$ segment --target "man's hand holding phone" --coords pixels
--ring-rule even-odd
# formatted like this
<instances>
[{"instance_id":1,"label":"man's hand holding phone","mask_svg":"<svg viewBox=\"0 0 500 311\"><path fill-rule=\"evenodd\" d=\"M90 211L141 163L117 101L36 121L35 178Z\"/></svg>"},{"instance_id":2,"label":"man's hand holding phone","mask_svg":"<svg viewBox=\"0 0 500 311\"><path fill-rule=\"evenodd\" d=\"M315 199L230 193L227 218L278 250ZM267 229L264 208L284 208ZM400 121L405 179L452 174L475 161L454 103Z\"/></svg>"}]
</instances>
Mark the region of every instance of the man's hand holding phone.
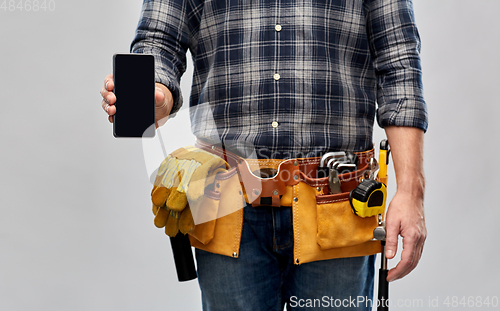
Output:
<instances>
[{"instance_id":1,"label":"man's hand holding phone","mask_svg":"<svg viewBox=\"0 0 500 311\"><path fill-rule=\"evenodd\" d=\"M173 106L173 98L172 94L167 87L159 83L155 83L155 111L156 127L162 126L167 120L167 118ZM113 92L114 86L113 74L109 74L104 80L104 84L100 92L102 97L102 107L108 115L109 122L113 123L113 116L116 112L115 101L116 103L116 97Z\"/></svg>"}]
</instances>

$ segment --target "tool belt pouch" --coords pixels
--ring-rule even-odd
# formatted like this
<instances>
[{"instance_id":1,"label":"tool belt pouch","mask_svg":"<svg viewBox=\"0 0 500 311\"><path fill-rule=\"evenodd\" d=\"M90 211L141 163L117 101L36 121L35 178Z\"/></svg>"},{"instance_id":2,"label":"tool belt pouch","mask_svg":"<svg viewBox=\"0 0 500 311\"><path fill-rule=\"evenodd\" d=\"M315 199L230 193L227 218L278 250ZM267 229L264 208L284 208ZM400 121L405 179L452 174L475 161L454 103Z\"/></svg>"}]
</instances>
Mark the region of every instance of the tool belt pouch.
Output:
<instances>
[{"instance_id":1,"label":"tool belt pouch","mask_svg":"<svg viewBox=\"0 0 500 311\"><path fill-rule=\"evenodd\" d=\"M205 189L205 193L201 200L197 202L190 202L190 206L195 226L193 230L189 232L191 245L194 247L214 253L220 254L233 257L238 257L241 233L243 221L243 195L236 168L234 168L224 173L220 173L216 175L214 183Z\"/></svg>"},{"instance_id":2,"label":"tool belt pouch","mask_svg":"<svg viewBox=\"0 0 500 311\"><path fill-rule=\"evenodd\" d=\"M352 211L348 198L349 193L342 193L337 195L327 195L317 196L316 199L318 230L317 235L317 242L322 250L357 245L369 241L373 238L373 231L378 225L378 221L375 216L371 217L363 218L356 216Z\"/></svg>"},{"instance_id":3,"label":"tool belt pouch","mask_svg":"<svg viewBox=\"0 0 500 311\"><path fill-rule=\"evenodd\" d=\"M377 216L362 218L354 214L349 203L349 192L357 184L358 180L367 165L356 172L342 183L342 193L334 194L321 194L328 191L328 183L327 178L314 179L302 175L301 182L293 186L293 198L292 202L294 233L294 249L295 263L299 264L313 261L337 258L352 257L371 255L381 251L380 241L373 241L373 230L379 225Z\"/></svg>"}]
</instances>

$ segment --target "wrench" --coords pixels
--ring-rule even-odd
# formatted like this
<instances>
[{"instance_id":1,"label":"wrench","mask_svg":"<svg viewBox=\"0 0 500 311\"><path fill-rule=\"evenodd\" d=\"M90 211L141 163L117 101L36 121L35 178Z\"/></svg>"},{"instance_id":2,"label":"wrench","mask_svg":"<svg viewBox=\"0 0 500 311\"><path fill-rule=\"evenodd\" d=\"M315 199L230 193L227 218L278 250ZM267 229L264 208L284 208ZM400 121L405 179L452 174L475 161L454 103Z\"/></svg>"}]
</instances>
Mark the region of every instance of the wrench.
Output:
<instances>
[{"instance_id":1,"label":"wrench","mask_svg":"<svg viewBox=\"0 0 500 311\"><path fill-rule=\"evenodd\" d=\"M369 166L367 170L365 170L363 178L366 179L370 179L375 180L376 173L379 168L379 166L377 160L374 158L370 158L369 162Z\"/></svg>"}]
</instances>

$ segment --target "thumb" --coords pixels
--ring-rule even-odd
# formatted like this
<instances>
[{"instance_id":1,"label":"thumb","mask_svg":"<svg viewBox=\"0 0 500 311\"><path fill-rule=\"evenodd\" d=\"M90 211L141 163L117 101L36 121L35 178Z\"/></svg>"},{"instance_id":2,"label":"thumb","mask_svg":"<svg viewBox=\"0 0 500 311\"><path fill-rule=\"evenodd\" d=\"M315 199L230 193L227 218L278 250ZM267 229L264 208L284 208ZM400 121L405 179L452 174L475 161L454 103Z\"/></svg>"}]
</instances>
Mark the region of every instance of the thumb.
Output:
<instances>
[{"instance_id":1,"label":"thumb","mask_svg":"<svg viewBox=\"0 0 500 311\"><path fill-rule=\"evenodd\" d=\"M168 98L163 89L157 86L155 88L155 104L156 126L157 128L165 124L168 119L169 114L171 109L171 104L169 108L169 106L167 102Z\"/></svg>"},{"instance_id":2,"label":"thumb","mask_svg":"<svg viewBox=\"0 0 500 311\"><path fill-rule=\"evenodd\" d=\"M164 105L165 97L164 91L159 87L155 87L155 103L156 107L160 107Z\"/></svg>"},{"instance_id":3,"label":"thumb","mask_svg":"<svg viewBox=\"0 0 500 311\"><path fill-rule=\"evenodd\" d=\"M396 254L398 245L399 227L399 223L386 222L386 239L385 252L387 259L393 259Z\"/></svg>"}]
</instances>

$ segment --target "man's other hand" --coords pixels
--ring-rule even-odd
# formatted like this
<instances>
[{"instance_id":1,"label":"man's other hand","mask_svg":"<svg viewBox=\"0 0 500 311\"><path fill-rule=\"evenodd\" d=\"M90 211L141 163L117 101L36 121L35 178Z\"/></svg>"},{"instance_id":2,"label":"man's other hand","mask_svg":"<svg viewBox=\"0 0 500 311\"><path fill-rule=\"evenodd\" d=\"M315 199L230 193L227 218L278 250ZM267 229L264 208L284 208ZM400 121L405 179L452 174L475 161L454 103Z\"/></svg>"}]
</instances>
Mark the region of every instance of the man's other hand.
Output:
<instances>
[{"instance_id":1,"label":"man's other hand","mask_svg":"<svg viewBox=\"0 0 500 311\"><path fill-rule=\"evenodd\" d=\"M397 191L389 206L387 213L386 226L387 231L386 252L387 259L393 259L396 254L398 243L398 234L403 238L403 249L401 255L401 259L397 265L389 271L387 281L393 281L402 278L415 269L422 255L424 244L427 234L424 216L424 208L423 197L402 191Z\"/></svg>"},{"instance_id":2,"label":"man's other hand","mask_svg":"<svg viewBox=\"0 0 500 311\"><path fill-rule=\"evenodd\" d=\"M387 280L392 281L402 278L414 270L421 258L427 234L424 213L424 203L425 181L423 169L423 131L416 128L406 127L390 126L385 128L391 151L396 175L397 189L396 193L388 208L386 218L386 227L387 233L385 250L387 259L393 259L396 255L398 244L398 236L401 235L403 249L399 263L388 273Z\"/></svg>"}]
</instances>

